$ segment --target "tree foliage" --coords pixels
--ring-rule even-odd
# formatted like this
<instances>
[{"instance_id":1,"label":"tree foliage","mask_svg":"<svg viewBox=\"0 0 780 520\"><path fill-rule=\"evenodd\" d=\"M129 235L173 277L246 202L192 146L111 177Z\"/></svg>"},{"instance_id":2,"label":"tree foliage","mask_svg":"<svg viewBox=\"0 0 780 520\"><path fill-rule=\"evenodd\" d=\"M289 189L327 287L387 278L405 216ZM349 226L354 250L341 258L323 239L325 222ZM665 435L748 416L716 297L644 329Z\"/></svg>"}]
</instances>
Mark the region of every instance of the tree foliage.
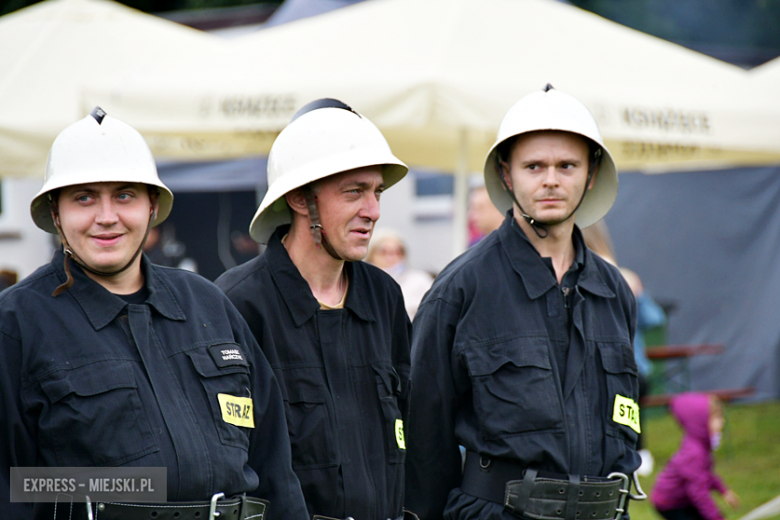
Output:
<instances>
[{"instance_id":1,"label":"tree foliage","mask_svg":"<svg viewBox=\"0 0 780 520\"><path fill-rule=\"evenodd\" d=\"M670 41L709 44L742 48L749 47L780 51L780 0L633 0L629 2L622 0L571 0L572 4L627 26Z\"/></svg>"},{"instance_id":2,"label":"tree foliage","mask_svg":"<svg viewBox=\"0 0 780 520\"><path fill-rule=\"evenodd\" d=\"M624 25L664 39L685 44L695 43L742 48L756 48L780 52L780 0L582 0L569 0L572 4ZM255 4L258 0L122 0L122 3L145 12L164 12L168 11L226 7ZM0 16L36 3L40 0L0 0ZM279 4L283 0L267 0L263 3Z\"/></svg>"},{"instance_id":3,"label":"tree foliage","mask_svg":"<svg viewBox=\"0 0 780 520\"><path fill-rule=\"evenodd\" d=\"M260 3L256 0L122 0L120 3L139 10L152 13L183 10L230 7L255 4ZM0 15L6 14L30 5L37 3L42 0L0 0ZM282 0L264 0L263 3L281 4Z\"/></svg>"}]
</instances>

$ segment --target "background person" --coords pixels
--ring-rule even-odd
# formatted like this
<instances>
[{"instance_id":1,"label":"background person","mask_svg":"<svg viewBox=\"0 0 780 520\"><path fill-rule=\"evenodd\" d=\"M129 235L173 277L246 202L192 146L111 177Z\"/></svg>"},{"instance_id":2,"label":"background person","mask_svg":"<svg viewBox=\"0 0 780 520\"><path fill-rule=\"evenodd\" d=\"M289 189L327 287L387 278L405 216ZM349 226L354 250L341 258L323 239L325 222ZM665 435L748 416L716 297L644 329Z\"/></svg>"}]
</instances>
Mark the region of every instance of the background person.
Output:
<instances>
[{"instance_id":1,"label":"background person","mask_svg":"<svg viewBox=\"0 0 780 520\"><path fill-rule=\"evenodd\" d=\"M406 310L410 318L413 319L424 295L430 288L433 282L433 277L426 272L408 267L406 246L398 232L390 229L385 228L376 231L372 236L367 255L366 261L382 269L393 277L400 286L402 291Z\"/></svg>"},{"instance_id":2,"label":"background person","mask_svg":"<svg viewBox=\"0 0 780 520\"><path fill-rule=\"evenodd\" d=\"M364 117L336 99L317 100L302 108L274 142L269 157L269 188L252 221L249 232L256 241L269 244L263 255L224 273L216 282L242 313L265 352L281 383L287 414L294 469L301 483L310 515L342 519L383 520L399 518L402 514L406 446L404 439L409 378L410 324L399 287L385 272L361 260L365 257L378 218L380 194L403 178L409 169L393 155L380 131Z\"/></svg>"},{"instance_id":3,"label":"background person","mask_svg":"<svg viewBox=\"0 0 780 520\"><path fill-rule=\"evenodd\" d=\"M587 249L578 228L598 221L609 211L617 193L617 173L613 159L602 143L595 120L581 102L549 87L522 98L504 117L496 142L485 160L485 182L493 204L507 216L500 228L446 267L424 299L414 322L412 385L407 441L408 449L407 508L424 520L457 519L559 518L563 520L615 518L622 506L619 498L630 486L628 478L640 464L634 447L638 430L638 382L631 344L636 319L634 298L617 269ZM463 473L458 445L468 450Z\"/></svg>"},{"instance_id":4,"label":"background person","mask_svg":"<svg viewBox=\"0 0 780 520\"><path fill-rule=\"evenodd\" d=\"M469 247L473 246L489 234L500 227L505 218L492 202L484 184L484 178L481 174L479 178L473 181L468 203L469 241Z\"/></svg>"},{"instance_id":5,"label":"background person","mask_svg":"<svg viewBox=\"0 0 780 520\"><path fill-rule=\"evenodd\" d=\"M0 295L0 487L0 518L86 519L85 505L37 503L33 514L27 504L9 503L9 467L167 467L167 504L101 504L99 517L96 502L89 517L118 520L157 517L207 518L212 497L221 491L230 499L217 501L220 518L242 518L267 512L261 498L271 501L269 519L305 519L306 510L298 481L292 471L282 397L272 371L247 326L234 307L213 284L190 272L155 266L141 252L150 228L163 222L171 211L173 195L159 179L152 155L141 134L99 109L61 132L50 149L44 186L31 203L31 215L38 228L60 236L63 246L46 265ZM227 414L223 399L249 412L239 420Z\"/></svg>"},{"instance_id":6,"label":"background person","mask_svg":"<svg viewBox=\"0 0 780 520\"><path fill-rule=\"evenodd\" d=\"M723 520L723 516L709 494L714 490L722 494L727 504L736 509L739 505L739 500L736 494L724 484L714 471L714 460L712 452L718 449L725 421L721 403L716 397L703 393L690 392L674 396L670 403L670 411L682 428L684 433L680 448L659 475L651 495L651 501L658 512L667 520Z\"/></svg>"},{"instance_id":7,"label":"background person","mask_svg":"<svg viewBox=\"0 0 780 520\"><path fill-rule=\"evenodd\" d=\"M8 269L4 269L0 271L0 291L9 287L17 283L18 279L18 272Z\"/></svg>"}]
</instances>

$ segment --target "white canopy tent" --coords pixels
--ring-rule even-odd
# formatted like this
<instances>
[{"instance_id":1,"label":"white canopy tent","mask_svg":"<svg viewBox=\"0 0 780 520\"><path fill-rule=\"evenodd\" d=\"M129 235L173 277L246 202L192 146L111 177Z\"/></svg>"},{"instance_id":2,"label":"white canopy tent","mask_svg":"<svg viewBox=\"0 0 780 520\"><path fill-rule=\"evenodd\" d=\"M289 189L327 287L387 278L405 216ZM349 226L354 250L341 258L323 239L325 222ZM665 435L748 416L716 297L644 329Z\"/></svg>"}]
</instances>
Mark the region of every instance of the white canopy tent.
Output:
<instances>
[{"instance_id":1,"label":"white canopy tent","mask_svg":"<svg viewBox=\"0 0 780 520\"><path fill-rule=\"evenodd\" d=\"M112 82L153 65L170 68L188 54L196 55L222 45L222 41L210 35L126 7L118 3L105 0L49 0L0 17L0 146L0 176L43 176L48 151L56 135L67 126L88 113L80 104L79 91L99 80Z\"/></svg>"},{"instance_id":2,"label":"white canopy tent","mask_svg":"<svg viewBox=\"0 0 780 520\"><path fill-rule=\"evenodd\" d=\"M145 74L85 89L83 110L97 103L145 133L156 154L172 157L209 159L266 153L278 132L300 106L317 97L336 97L352 105L381 127L396 154L412 165L435 167L457 173L456 198L465 199L465 172L479 170L505 111L520 97L549 83L585 101L598 119L605 139L621 169L687 169L770 162L780 159L780 99L762 107L745 95L746 73L741 69L609 21L574 7L549 0L373 0L273 28L234 41L230 46L183 60L175 67L151 69ZM465 227L465 210L456 213L456 229Z\"/></svg>"},{"instance_id":3,"label":"white canopy tent","mask_svg":"<svg viewBox=\"0 0 780 520\"><path fill-rule=\"evenodd\" d=\"M769 61L750 70L751 74L757 77L771 77L780 79L780 57L778 57Z\"/></svg>"},{"instance_id":4,"label":"white canopy tent","mask_svg":"<svg viewBox=\"0 0 780 520\"><path fill-rule=\"evenodd\" d=\"M739 68L627 28L571 6L547 0L488 0L476 3L465 0L373 0L249 35L209 54L182 59L176 67L151 69L144 74L86 89L84 107L99 101L148 135L161 154L185 157L226 157L264 151L297 108L315 97L339 96L372 119L388 135L395 150L409 162L452 170L465 153L469 169L478 169L505 111L521 96L549 83L582 99L595 114L623 169L662 163L670 168L755 163L780 157L777 134L780 106L765 106L759 111L745 91L747 74ZM200 145L182 146L182 138L194 138ZM461 147L465 138L470 143L466 151Z\"/></svg>"},{"instance_id":5,"label":"white canopy tent","mask_svg":"<svg viewBox=\"0 0 780 520\"><path fill-rule=\"evenodd\" d=\"M750 70L750 78L752 86L762 91L762 95L774 95L775 98L780 98L780 57L778 57Z\"/></svg>"}]
</instances>

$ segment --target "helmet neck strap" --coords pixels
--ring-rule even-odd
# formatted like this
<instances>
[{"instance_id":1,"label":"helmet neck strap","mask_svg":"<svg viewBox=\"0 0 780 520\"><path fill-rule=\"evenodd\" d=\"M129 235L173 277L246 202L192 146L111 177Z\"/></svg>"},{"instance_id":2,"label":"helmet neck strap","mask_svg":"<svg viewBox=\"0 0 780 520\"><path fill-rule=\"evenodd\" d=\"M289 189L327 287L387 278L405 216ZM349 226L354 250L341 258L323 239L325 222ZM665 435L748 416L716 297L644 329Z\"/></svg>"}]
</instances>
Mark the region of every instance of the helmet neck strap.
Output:
<instances>
[{"instance_id":1,"label":"helmet neck strap","mask_svg":"<svg viewBox=\"0 0 780 520\"><path fill-rule=\"evenodd\" d=\"M337 253L328 240L324 229L320 222L317 204L317 200L313 193L312 189L310 185L304 185L301 189L307 204L310 223L310 230L316 247L320 249L321 245L331 257L337 260L343 260Z\"/></svg>"},{"instance_id":2,"label":"helmet neck strap","mask_svg":"<svg viewBox=\"0 0 780 520\"><path fill-rule=\"evenodd\" d=\"M74 285L74 280L69 266L68 259L71 258L84 270L95 275L103 277L111 277L119 274L131 267L131 266L142 252L147 241L155 214L156 197L153 197L146 231L143 240L134 254L124 267L113 271L102 271L90 267L82 260L78 257L69 244L64 232L61 227L59 218L58 207L55 201L50 201L53 221L62 241L64 256L64 269L67 277L66 281L55 289L51 296L56 297Z\"/></svg>"},{"instance_id":3,"label":"helmet neck strap","mask_svg":"<svg viewBox=\"0 0 780 520\"><path fill-rule=\"evenodd\" d=\"M500 159L497 154L495 168L505 190L519 210L523 219L531 226L538 237L543 239L548 237L549 231L546 225L537 221L523 210L514 193L510 188L504 177ZM583 193L577 205L571 213L565 218L561 222L568 220L575 214L583 202L588 191L588 188L601 161L602 153L600 147L594 153L589 162L588 175Z\"/></svg>"},{"instance_id":4,"label":"helmet neck strap","mask_svg":"<svg viewBox=\"0 0 780 520\"><path fill-rule=\"evenodd\" d=\"M516 197L514 193L506 181L503 172L500 159L497 154L496 159L495 170L505 190L519 210L522 218L530 225L538 237L542 239L547 238L549 231L546 226L538 222L532 217L525 212Z\"/></svg>"}]
</instances>

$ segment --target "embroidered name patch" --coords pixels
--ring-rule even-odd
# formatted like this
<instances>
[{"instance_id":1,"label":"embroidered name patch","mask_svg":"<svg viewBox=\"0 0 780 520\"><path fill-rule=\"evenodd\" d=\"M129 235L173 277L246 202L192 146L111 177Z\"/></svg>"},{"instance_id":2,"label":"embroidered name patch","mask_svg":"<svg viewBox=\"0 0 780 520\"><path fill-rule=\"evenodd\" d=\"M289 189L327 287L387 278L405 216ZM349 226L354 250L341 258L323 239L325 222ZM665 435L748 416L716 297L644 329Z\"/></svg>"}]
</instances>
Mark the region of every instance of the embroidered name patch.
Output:
<instances>
[{"instance_id":1,"label":"embroidered name patch","mask_svg":"<svg viewBox=\"0 0 780 520\"><path fill-rule=\"evenodd\" d=\"M250 428L254 428L253 402L251 398L237 397L221 393L217 395L220 406L223 421L236 426Z\"/></svg>"},{"instance_id":2,"label":"embroidered name patch","mask_svg":"<svg viewBox=\"0 0 780 520\"><path fill-rule=\"evenodd\" d=\"M400 419L396 419L395 424L395 433L397 444L399 449L406 450L405 443L403 425L403 421Z\"/></svg>"},{"instance_id":3,"label":"embroidered name patch","mask_svg":"<svg viewBox=\"0 0 780 520\"><path fill-rule=\"evenodd\" d=\"M640 433L639 413L640 413L638 404L632 399L616 394L613 413L613 421L629 427L638 433Z\"/></svg>"},{"instance_id":4,"label":"embroidered name patch","mask_svg":"<svg viewBox=\"0 0 780 520\"><path fill-rule=\"evenodd\" d=\"M238 365L248 366L248 363L245 358L238 345L233 343L226 343L209 347L209 352L214 360L218 367L222 368L227 366Z\"/></svg>"}]
</instances>

